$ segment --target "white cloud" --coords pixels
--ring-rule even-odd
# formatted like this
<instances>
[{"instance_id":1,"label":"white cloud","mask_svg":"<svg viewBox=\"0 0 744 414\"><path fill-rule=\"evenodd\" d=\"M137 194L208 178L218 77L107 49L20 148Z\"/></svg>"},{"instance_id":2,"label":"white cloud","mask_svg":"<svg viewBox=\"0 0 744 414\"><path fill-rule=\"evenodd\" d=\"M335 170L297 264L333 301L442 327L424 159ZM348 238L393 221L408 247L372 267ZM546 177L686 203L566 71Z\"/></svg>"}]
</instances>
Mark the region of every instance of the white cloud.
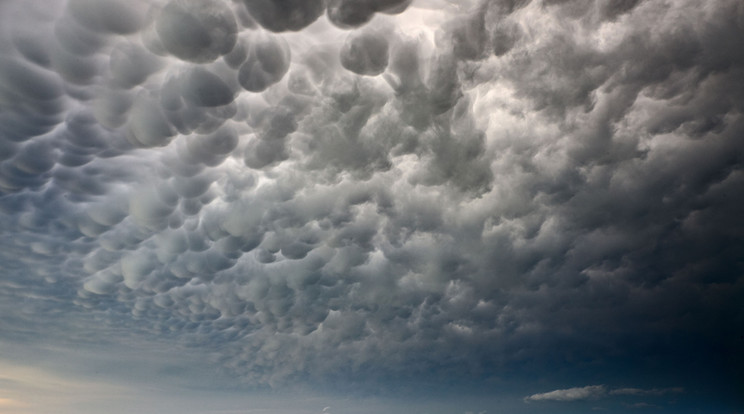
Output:
<instances>
[{"instance_id":1,"label":"white cloud","mask_svg":"<svg viewBox=\"0 0 744 414\"><path fill-rule=\"evenodd\" d=\"M535 394L525 397L525 402L540 401L575 401L602 398L606 393L606 387L603 385L595 385L591 386L579 387L565 389L561 389L548 392Z\"/></svg>"},{"instance_id":2,"label":"white cloud","mask_svg":"<svg viewBox=\"0 0 744 414\"><path fill-rule=\"evenodd\" d=\"M534 394L524 398L525 402L542 401L574 401L604 398L610 396L659 396L674 393L681 393L685 390L680 387L658 388L647 389L635 388L619 388L609 389L603 385L594 385L592 386L578 387L565 389L561 389L543 393Z\"/></svg>"}]
</instances>

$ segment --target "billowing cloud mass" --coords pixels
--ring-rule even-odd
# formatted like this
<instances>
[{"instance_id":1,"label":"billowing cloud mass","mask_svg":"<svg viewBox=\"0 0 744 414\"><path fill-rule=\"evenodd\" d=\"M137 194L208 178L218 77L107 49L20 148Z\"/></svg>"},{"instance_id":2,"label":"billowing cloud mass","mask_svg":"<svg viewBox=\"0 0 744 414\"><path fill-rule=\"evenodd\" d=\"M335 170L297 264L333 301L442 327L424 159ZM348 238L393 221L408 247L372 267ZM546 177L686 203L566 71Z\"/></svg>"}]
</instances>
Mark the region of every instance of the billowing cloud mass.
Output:
<instances>
[{"instance_id":1,"label":"billowing cloud mass","mask_svg":"<svg viewBox=\"0 0 744 414\"><path fill-rule=\"evenodd\" d=\"M160 343L201 353L213 366L249 385L385 383L386 379L474 381L521 372L570 376L569 367L659 376L647 389L679 386L672 372L702 370L731 389L741 365L744 271L744 5L738 0L697 1L399 0L280 1L276 0L11 0L0 3L0 307L6 318L0 326L0 342L74 344L83 326L89 337L116 335L128 343ZM528 400L588 398L607 389L595 386L532 395ZM596 375L579 383L614 383Z\"/></svg>"}]
</instances>

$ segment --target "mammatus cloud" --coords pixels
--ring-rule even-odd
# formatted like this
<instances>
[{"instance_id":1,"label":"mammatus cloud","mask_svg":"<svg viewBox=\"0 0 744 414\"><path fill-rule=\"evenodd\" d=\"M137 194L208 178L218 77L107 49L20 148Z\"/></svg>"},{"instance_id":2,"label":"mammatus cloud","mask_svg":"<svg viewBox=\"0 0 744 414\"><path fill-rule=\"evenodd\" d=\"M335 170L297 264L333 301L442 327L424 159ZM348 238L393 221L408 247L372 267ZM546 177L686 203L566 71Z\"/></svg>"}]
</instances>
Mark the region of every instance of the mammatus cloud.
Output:
<instances>
[{"instance_id":1,"label":"mammatus cloud","mask_svg":"<svg viewBox=\"0 0 744 414\"><path fill-rule=\"evenodd\" d=\"M694 1L425 1L121 0L10 1L0 3L0 310L9 318L0 328L6 339L29 344L45 340L73 344L81 331L133 341L157 341L197 351L244 383L279 385L292 381L403 378L480 378L525 365L586 359L599 363L641 363L647 351L674 361L715 345L734 350L730 328L744 325L742 264L744 225L740 211L744 178L744 7L736 0L700 4ZM648 392L590 386L532 395L527 400L570 400ZM697 347L666 349L670 337L695 337Z\"/></svg>"},{"instance_id":2,"label":"mammatus cloud","mask_svg":"<svg viewBox=\"0 0 744 414\"><path fill-rule=\"evenodd\" d=\"M167 52L185 61L200 63L212 62L220 56L229 53L235 47L238 27L234 14L230 9L227 4L219 0L198 1L194 0L176 0L168 2L159 13L154 26L161 44Z\"/></svg>"}]
</instances>

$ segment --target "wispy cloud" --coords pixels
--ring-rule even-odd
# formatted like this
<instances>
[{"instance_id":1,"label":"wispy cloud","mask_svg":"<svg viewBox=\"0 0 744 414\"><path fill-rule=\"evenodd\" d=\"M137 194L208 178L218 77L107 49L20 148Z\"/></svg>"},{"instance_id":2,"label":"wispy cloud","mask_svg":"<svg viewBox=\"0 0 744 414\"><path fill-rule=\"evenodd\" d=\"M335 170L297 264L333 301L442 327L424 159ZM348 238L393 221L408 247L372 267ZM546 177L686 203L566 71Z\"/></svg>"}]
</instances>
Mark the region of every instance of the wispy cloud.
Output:
<instances>
[{"instance_id":1,"label":"wispy cloud","mask_svg":"<svg viewBox=\"0 0 744 414\"><path fill-rule=\"evenodd\" d=\"M667 394L681 393L685 390L681 387L671 387L669 388L655 388L651 389L629 388L622 388L614 389L609 392L610 395L617 395L640 396L659 396Z\"/></svg>"},{"instance_id":2,"label":"wispy cloud","mask_svg":"<svg viewBox=\"0 0 744 414\"><path fill-rule=\"evenodd\" d=\"M672 393L681 393L685 390L680 387L658 388L647 389L637 388L621 388L609 389L604 385L593 385L589 386L569 388L534 394L524 398L525 402L538 401L576 401L603 398L609 396L659 396Z\"/></svg>"},{"instance_id":3,"label":"wispy cloud","mask_svg":"<svg viewBox=\"0 0 744 414\"><path fill-rule=\"evenodd\" d=\"M591 399L595 399L604 396L606 393L606 387L603 385L591 385L593 386L578 387L565 389L561 389L548 392L535 394L525 397L525 401L574 401Z\"/></svg>"}]
</instances>

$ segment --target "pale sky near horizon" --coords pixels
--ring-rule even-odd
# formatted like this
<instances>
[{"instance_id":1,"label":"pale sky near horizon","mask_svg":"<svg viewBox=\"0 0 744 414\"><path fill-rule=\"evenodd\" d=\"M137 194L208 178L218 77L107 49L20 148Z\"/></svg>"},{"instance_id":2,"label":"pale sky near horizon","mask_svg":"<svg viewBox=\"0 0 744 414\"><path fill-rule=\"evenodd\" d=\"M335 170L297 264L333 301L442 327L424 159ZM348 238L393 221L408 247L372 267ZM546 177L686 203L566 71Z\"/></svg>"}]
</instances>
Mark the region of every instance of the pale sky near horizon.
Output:
<instances>
[{"instance_id":1,"label":"pale sky near horizon","mask_svg":"<svg viewBox=\"0 0 744 414\"><path fill-rule=\"evenodd\" d=\"M744 2L730 0L4 0L0 10L0 413L316 414L657 413L744 413Z\"/></svg>"}]
</instances>

